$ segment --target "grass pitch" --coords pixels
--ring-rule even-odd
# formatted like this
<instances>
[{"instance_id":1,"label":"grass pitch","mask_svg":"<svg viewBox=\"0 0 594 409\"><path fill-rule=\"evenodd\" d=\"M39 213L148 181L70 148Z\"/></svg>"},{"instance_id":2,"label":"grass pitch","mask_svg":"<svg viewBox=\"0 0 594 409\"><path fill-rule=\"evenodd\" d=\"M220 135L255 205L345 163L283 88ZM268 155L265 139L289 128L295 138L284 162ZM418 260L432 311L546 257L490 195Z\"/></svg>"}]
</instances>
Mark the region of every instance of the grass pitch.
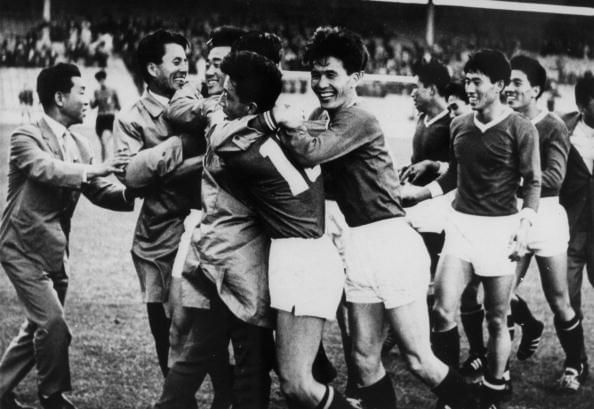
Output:
<instances>
[{"instance_id":1,"label":"grass pitch","mask_svg":"<svg viewBox=\"0 0 594 409\"><path fill-rule=\"evenodd\" d=\"M82 197L74 216L70 243L72 272L66 307L66 312L73 336L70 352L73 384L72 400L82 409L121 409L144 408L159 397L162 383L144 306L140 301L138 282L129 254L137 213L115 213L95 207ZM536 270L532 268L519 292L530 302L536 316L545 321L546 327L541 346L533 358L523 362L512 359L511 369L514 382L514 396L510 409L552 409L561 408L582 409L593 408L594 387L591 381L587 382L579 393L569 396L558 396L548 390L561 370L563 354L555 335L552 323L552 316L545 302ZM397 391L399 408L432 408L435 400L426 387L409 374L395 350L385 361ZM12 286L4 274L0 274L0 350L4 351L23 319L23 312ZM412 135L411 121L399 120L387 131L388 143L397 163L407 163L410 155L410 139L399 135ZM339 390L343 390L346 379L339 333L335 322L328 326L325 336L326 347L340 374L335 383ZM4 206L6 194L6 178L8 153L8 137L14 126L0 125L0 205ZM586 344L590 355L594 354L591 343L594 338L592 318L587 314L594 309L594 293L588 283L584 285L584 300ZM26 403L38 405L35 377L31 374L17 387L17 392ZM382 118L390 118L393 112L401 112L402 101L385 101ZM210 385L206 383L197 395L200 407L208 407L211 397ZM276 409L285 407L275 378L271 408ZM91 126L79 128L87 135L93 135ZM514 355L521 334L518 330L514 346ZM406 117L412 112L408 108L401 116ZM90 137L91 144L97 148L96 139Z\"/></svg>"}]
</instances>

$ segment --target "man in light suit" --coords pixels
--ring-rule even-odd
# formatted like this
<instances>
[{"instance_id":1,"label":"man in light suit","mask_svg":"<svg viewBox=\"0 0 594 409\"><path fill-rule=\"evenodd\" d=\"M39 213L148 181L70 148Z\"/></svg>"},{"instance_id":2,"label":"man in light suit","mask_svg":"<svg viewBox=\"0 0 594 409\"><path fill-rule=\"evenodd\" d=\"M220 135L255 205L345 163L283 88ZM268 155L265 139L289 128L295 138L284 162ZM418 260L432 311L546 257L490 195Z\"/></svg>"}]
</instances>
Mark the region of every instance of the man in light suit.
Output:
<instances>
[{"instance_id":1,"label":"man in light suit","mask_svg":"<svg viewBox=\"0 0 594 409\"><path fill-rule=\"evenodd\" d=\"M12 390L25 376L34 365L37 370L39 399L43 409L73 409L73 405L62 393L71 390L68 350L71 335L65 319L63 305L68 284L68 239L72 215L81 192L96 205L114 210L129 211L133 209L133 197L126 198L125 190L100 177L119 172L128 160L126 155L118 155L102 164L93 164L89 148L82 137L69 132L69 126L82 122L88 104L79 69L73 64L59 64L42 70L37 79L37 91L45 113L37 123L20 127L11 134L7 202L0 224L0 262L13 285L26 313L26 320L17 336L10 343L0 361L0 409L18 409L26 407L16 400Z\"/></svg>"}]
</instances>

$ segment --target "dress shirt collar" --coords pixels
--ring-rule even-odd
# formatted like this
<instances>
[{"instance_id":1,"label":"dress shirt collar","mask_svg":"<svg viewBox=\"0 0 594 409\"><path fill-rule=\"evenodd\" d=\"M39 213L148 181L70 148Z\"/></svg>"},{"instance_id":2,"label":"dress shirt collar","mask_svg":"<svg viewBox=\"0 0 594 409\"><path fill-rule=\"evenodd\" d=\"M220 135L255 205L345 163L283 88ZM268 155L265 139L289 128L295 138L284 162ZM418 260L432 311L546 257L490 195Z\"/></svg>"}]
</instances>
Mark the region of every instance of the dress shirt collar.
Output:
<instances>
[{"instance_id":1,"label":"dress shirt collar","mask_svg":"<svg viewBox=\"0 0 594 409\"><path fill-rule=\"evenodd\" d=\"M66 127L48 115L44 113L43 116L51 131L53 132L55 136L61 140L64 138L64 134L68 131Z\"/></svg>"},{"instance_id":2,"label":"dress shirt collar","mask_svg":"<svg viewBox=\"0 0 594 409\"><path fill-rule=\"evenodd\" d=\"M438 121L442 118L448 115L449 115L449 111L448 112L447 108L431 119L429 121L427 115L424 115L424 119L423 117L425 127L428 128L433 124Z\"/></svg>"},{"instance_id":3,"label":"dress shirt collar","mask_svg":"<svg viewBox=\"0 0 594 409\"><path fill-rule=\"evenodd\" d=\"M474 112L473 120L476 127L483 133L484 133L489 129L493 127L504 120L513 112L511 108L504 106L503 109L503 113L498 117L485 124L478 120L477 116L477 112Z\"/></svg>"}]
</instances>

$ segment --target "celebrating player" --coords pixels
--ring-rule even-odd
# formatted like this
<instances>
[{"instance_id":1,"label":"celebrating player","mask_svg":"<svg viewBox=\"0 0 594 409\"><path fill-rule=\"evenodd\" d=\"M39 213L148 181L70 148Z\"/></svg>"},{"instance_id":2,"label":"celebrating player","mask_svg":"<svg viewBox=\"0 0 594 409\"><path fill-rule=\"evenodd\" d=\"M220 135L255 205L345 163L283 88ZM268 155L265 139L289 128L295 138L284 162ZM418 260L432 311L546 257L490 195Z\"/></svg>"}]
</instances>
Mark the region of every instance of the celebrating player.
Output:
<instances>
[{"instance_id":1,"label":"celebrating player","mask_svg":"<svg viewBox=\"0 0 594 409\"><path fill-rule=\"evenodd\" d=\"M275 122L288 129L283 143L297 162L303 166L322 165L328 193L335 198L351 229L347 252L348 261L346 294L352 326L353 348L352 354L359 376L356 394L365 407L392 408L396 405L395 391L381 361L383 324L385 314L398 338L399 343L410 369L428 385L444 403L456 406L466 395L465 386L458 374L436 358L430 347L428 317L425 300L429 279L429 260L420 236L406 223L399 194L399 181L386 147L384 135L375 117L362 107L355 88L363 73L368 57L366 48L358 35L342 28L321 27L317 29L307 47L306 60L311 68L311 86L321 105L309 118L328 124L316 135L310 134L299 119L289 110L279 107L264 116L270 127L275 128Z\"/></svg>"},{"instance_id":2,"label":"celebrating player","mask_svg":"<svg viewBox=\"0 0 594 409\"><path fill-rule=\"evenodd\" d=\"M504 378L511 346L506 319L511 293L515 280L515 263L526 251L528 229L535 217L539 199L541 178L537 131L530 122L501 103L500 95L510 78L511 69L508 61L502 53L492 50L481 50L471 56L464 68L466 91L474 113L458 117L452 121L450 167L444 175L410 197L416 201L439 195L457 186L457 191L435 282L436 303L434 307L435 322L433 345L439 357L452 365L457 365L459 358L459 336L455 319L456 312L462 291L473 275L480 277L485 291L484 303L490 336L488 347L488 368L481 388L481 407L488 408L496 407L509 396L509 383ZM524 196L523 209L517 214L516 188L523 177Z\"/></svg>"}]
</instances>

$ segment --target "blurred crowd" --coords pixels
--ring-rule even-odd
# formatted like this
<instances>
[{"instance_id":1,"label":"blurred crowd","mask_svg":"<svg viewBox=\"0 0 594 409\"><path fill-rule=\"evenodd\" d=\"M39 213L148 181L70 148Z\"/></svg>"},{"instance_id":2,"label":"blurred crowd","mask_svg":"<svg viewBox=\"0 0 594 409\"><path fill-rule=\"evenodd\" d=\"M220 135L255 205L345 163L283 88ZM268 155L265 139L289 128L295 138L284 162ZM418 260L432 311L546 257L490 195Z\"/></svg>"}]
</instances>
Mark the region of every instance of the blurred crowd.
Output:
<instances>
[{"instance_id":1,"label":"blurred crowd","mask_svg":"<svg viewBox=\"0 0 594 409\"><path fill-rule=\"evenodd\" d=\"M133 63L132 57L140 38L150 32L163 27L179 31L192 41L191 73L202 73L206 62L206 41L213 27L223 24L234 24L248 29L269 31L278 34L283 40L283 68L289 70L303 70L302 58L305 42L319 24L326 23L315 18L276 17L254 18L237 13L236 17L209 12L207 17L138 17L62 18L35 26L23 35L0 31L0 66L33 67L45 67L60 61L69 61L89 66L105 67L111 53L118 53L131 68ZM540 56L548 70L556 72L560 83L572 83L575 77L589 69L590 59L594 56L593 45L584 39L578 40L558 36L553 39L543 39L525 45L515 36L460 34L441 30L434 44L429 47L424 39L424 27L415 24L405 27L392 28L384 24L377 24L365 34L363 30L371 57L368 72L395 75L412 75L412 62L431 56L447 63L455 78L472 50L488 47L503 50L511 57L521 51Z\"/></svg>"}]
</instances>

